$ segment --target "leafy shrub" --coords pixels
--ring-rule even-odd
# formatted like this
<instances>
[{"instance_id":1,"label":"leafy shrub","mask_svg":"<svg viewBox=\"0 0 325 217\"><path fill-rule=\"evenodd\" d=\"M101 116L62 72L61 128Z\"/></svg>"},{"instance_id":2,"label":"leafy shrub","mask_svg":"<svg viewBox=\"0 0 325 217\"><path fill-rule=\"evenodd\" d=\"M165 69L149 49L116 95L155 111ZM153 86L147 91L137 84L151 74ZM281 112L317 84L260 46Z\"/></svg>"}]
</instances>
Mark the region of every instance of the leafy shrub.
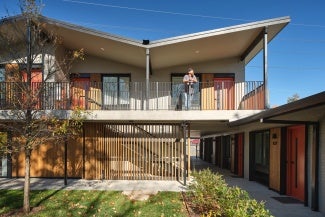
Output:
<instances>
[{"instance_id":1,"label":"leafy shrub","mask_svg":"<svg viewBox=\"0 0 325 217\"><path fill-rule=\"evenodd\" d=\"M265 209L263 202L258 202L255 200L250 198L247 192L237 187L229 187L224 180L220 174L216 174L212 173L208 168L207 170L197 171L192 172L193 180L189 185L189 190L187 193L187 198L189 198L191 204L190 205L194 210L204 216L213 217L211 216L234 217L270 217L271 215L268 210Z\"/></svg>"}]
</instances>

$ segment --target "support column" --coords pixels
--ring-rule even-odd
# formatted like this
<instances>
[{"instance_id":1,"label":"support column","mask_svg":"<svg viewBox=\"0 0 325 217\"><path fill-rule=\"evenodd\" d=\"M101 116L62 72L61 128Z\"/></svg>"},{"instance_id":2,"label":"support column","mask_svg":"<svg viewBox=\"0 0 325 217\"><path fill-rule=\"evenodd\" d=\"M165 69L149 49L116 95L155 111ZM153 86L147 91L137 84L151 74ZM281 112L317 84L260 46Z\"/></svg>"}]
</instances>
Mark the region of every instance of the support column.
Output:
<instances>
[{"instance_id":1,"label":"support column","mask_svg":"<svg viewBox=\"0 0 325 217\"><path fill-rule=\"evenodd\" d=\"M190 129L190 125L189 123L187 128L188 132L188 136L187 140L188 144L188 160L187 164L188 162L188 167L187 172L188 170L187 174L188 178L190 175L190 170L191 172L190 168L191 164L190 162L191 154L191 146L190 148L191 144Z\"/></svg>"},{"instance_id":2,"label":"support column","mask_svg":"<svg viewBox=\"0 0 325 217\"><path fill-rule=\"evenodd\" d=\"M268 77L268 30L266 26L264 30L263 51L263 73L264 91L264 101L265 99L264 109L268 109L270 108L269 97Z\"/></svg>"},{"instance_id":3,"label":"support column","mask_svg":"<svg viewBox=\"0 0 325 217\"><path fill-rule=\"evenodd\" d=\"M149 110L149 82L150 66L150 51L148 47L146 50L146 103L145 110Z\"/></svg>"},{"instance_id":4,"label":"support column","mask_svg":"<svg viewBox=\"0 0 325 217\"><path fill-rule=\"evenodd\" d=\"M311 182L311 209L314 211L319 211L319 156L320 156L319 152L319 148L320 144L319 137L320 132L319 129L319 123L310 126L312 130L311 135L311 167L310 165L311 171L311 178L310 176Z\"/></svg>"},{"instance_id":5,"label":"support column","mask_svg":"<svg viewBox=\"0 0 325 217\"><path fill-rule=\"evenodd\" d=\"M64 185L66 186L68 184L67 181L68 178L67 167L68 162L67 161L68 156L67 155L68 139L67 135L65 135L64 140Z\"/></svg>"},{"instance_id":6,"label":"support column","mask_svg":"<svg viewBox=\"0 0 325 217\"><path fill-rule=\"evenodd\" d=\"M183 150L184 160L183 164L184 162L183 175L183 181L184 185L186 185L187 173L187 166L186 149L186 141L187 143L186 137L187 137L186 133L187 127L187 123L185 122L184 121L181 125L183 129Z\"/></svg>"},{"instance_id":7,"label":"support column","mask_svg":"<svg viewBox=\"0 0 325 217\"><path fill-rule=\"evenodd\" d=\"M212 162L215 166L216 162L216 139L217 138L213 137L212 142L212 147L213 145L212 150L212 157L211 155L212 159Z\"/></svg>"},{"instance_id":8,"label":"support column","mask_svg":"<svg viewBox=\"0 0 325 217\"><path fill-rule=\"evenodd\" d=\"M7 154L7 178L12 178L12 152L11 154L12 148L12 133L10 130L7 134L7 140L8 148L10 153ZM18 177L18 174L15 175ZM16 161L16 165L18 164Z\"/></svg>"}]
</instances>

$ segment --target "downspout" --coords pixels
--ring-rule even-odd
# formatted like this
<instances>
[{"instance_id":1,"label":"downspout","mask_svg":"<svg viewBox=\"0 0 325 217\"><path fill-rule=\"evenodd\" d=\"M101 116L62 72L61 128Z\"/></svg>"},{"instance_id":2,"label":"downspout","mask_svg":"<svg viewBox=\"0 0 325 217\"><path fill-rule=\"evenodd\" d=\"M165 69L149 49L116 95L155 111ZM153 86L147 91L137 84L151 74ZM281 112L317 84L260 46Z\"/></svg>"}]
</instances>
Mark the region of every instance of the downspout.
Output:
<instances>
[{"instance_id":1,"label":"downspout","mask_svg":"<svg viewBox=\"0 0 325 217\"><path fill-rule=\"evenodd\" d=\"M265 87L264 94L264 101L265 99L264 109L268 109L270 108L269 97L268 79L268 29L266 26L264 30L263 51L263 75L264 89Z\"/></svg>"},{"instance_id":2,"label":"downspout","mask_svg":"<svg viewBox=\"0 0 325 217\"><path fill-rule=\"evenodd\" d=\"M146 50L146 103L145 110L149 110L149 82L150 66L150 50L148 47Z\"/></svg>"}]
</instances>

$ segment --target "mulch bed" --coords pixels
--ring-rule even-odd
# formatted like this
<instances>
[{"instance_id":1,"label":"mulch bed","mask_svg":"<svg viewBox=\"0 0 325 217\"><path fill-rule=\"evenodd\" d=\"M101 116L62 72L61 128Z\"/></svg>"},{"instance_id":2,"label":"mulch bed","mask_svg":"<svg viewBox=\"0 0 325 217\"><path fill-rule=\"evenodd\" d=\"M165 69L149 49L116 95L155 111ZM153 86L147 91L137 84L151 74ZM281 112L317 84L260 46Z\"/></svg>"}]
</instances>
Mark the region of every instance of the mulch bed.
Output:
<instances>
[{"instance_id":1,"label":"mulch bed","mask_svg":"<svg viewBox=\"0 0 325 217\"><path fill-rule=\"evenodd\" d=\"M201 213L197 210L195 210L195 208L193 204L191 202L191 198L185 193L187 192L182 192L182 197L187 210L188 214L189 217L199 217L202 216L198 213Z\"/></svg>"}]
</instances>

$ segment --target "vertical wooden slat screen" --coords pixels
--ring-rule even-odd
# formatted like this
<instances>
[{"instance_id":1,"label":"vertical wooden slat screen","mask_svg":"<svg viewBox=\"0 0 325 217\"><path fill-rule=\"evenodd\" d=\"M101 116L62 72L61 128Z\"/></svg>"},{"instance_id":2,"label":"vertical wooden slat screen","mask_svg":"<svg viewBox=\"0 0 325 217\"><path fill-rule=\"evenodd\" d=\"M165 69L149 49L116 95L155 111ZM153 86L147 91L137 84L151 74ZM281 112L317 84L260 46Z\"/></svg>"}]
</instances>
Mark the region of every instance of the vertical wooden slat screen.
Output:
<instances>
[{"instance_id":1,"label":"vertical wooden slat screen","mask_svg":"<svg viewBox=\"0 0 325 217\"><path fill-rule=\"evenodd\" d=\"M85 125L85 179L106 179L111 180L115 179L124 180L179 180L185 170L183 162L184 156L182 145L182 136L180 124L140 124L118 123L91 123Z\"/></svg>"},{"instance_id":2,"label":"vertical wooden slat screen","mask_svg":"<svg viewBox=\"0 0 325 217\"><path fill-rule=\"evenodd\" d=\"M212 74L202 74L202 81L201 98L201 102L202 110L214 110L215 108L215 96L214 83L213 78L214 80L214 75Z\"/></svg>"}]
</instances>

